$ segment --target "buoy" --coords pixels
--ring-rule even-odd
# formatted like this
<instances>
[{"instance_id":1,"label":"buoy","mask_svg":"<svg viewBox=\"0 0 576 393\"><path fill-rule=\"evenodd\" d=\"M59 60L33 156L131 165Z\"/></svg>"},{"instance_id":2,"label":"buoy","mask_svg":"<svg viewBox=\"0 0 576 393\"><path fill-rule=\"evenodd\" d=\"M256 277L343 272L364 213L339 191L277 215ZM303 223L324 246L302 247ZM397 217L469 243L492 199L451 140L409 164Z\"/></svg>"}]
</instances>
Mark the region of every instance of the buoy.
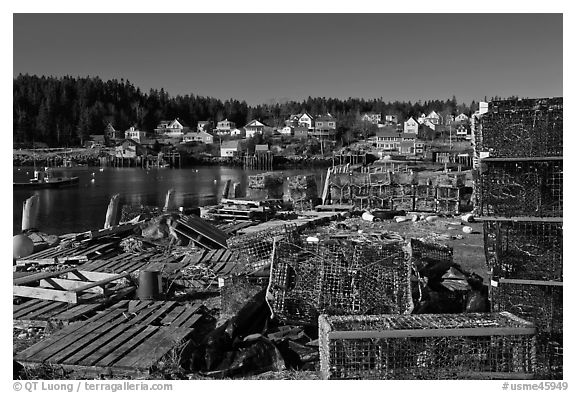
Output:
<instances>
[{"instance_id":1,"label":"buoy","mask_svg":"<svg viewBox=\"0 0 576 393\"><path fill-rule=\"evenodd\" d=\"M366 221L374 221L375 216L368 212L364 212L362 215L362 219Z\"/></svg>"},{"instance_id":2,"label":"buoy","mask_svg":"<svg viewBox=\"0 0 576 393\"><path fill-rule=\"evenodd\" d=\"M310 236L306 238L306 241L309 242L313 243L315 242L319 242L319 238L314 236Z\"/></svg>"},{"instance_id":3,"label":"buoy","mask_svg":"<svg viewBox=\"0 0 576 393\"><path fill-rule=\"evenodd\" d=\"M13 259L17 259L26 257L32 254L34 248L34 244L32 240L27 236L23 234L13 236Z\"/></svg>"},{"instance_id":4,"label":"buoy","mask_svg":"<svg viewBox=\"0 0 576 393\"><path fill-rule=\"evenodd\" d=\"M474 222L474 218L473 214L469 213L461 216L461 221L468 223Z\"/></svg>"},{"instance_id":5,"label":"buoy","mask_svg":"<svg viewBox=\"0 0 576 393\"><path fill-rule=\"evenodd\" d=\"M92 176L94 177L95 176L95 172L92 172Z\"/></svg>"},{"instance_id":6,"label":"buoy","mask_svg":"<svg viewBox=\"0 0 576 393\"><path fill-rule=\"evenodd\" d=\"M472 228L468 226L464 226L462 229L463 232L467 234L471 234L473 232L473 228Z\"/></svg>"}]
</instances>

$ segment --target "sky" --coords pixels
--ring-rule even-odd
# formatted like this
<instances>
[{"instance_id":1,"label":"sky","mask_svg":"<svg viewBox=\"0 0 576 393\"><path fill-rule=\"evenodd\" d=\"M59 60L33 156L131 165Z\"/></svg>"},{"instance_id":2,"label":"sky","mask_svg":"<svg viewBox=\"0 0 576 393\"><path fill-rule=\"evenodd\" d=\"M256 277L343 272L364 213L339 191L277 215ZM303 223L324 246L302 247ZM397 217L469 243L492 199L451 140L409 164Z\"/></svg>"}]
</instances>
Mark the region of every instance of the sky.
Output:
<instances>
[{"instance_id":1,"label":"sky","mask_svg":"<svg viewBox=\"0 0 576 393\"><path fill-rule=\"evenodd\" d=\"M188 94L245 100L251 105L286 99L302 100L309 96L342 98L357 97L407 101L451 98L454 94L460 103L495 96L545 97L562 95L562 14L14 14L13 74L25 73L43 75L99 76L104 79L127 79L144 91L163 88L171 95Z\"/></svg>"}]
</instances>

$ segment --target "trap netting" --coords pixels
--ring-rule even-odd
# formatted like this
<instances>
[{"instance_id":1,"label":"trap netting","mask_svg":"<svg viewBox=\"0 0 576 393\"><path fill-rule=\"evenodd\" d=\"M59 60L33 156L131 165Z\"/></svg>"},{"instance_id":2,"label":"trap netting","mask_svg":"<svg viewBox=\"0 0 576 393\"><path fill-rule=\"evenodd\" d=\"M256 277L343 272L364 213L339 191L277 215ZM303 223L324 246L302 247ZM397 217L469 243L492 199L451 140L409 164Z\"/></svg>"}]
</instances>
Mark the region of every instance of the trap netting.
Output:
<instances>
[{"instance_id":1,"label":"trap netting","mask_svg":"<svg viewBox=\"0 0 576 393\"><path fill-rule=\"evenodd\" d=\"M563 136L563 101L561 97L551 99L495 101L491 103L489 111L481 116L479 129L475 132L477 151L489 152L491 157L539 157L562 156Z\"/></svg>"},{"instance_id":2,"label":"trap netting","mask_svg":"<svg viewBox=\"0 0 576 393\"><path fill-rule=\"evenodd\" d=\"M283 224L267 229L233 237L227 239L228 248L232 251L237 251L246 264L254 268L259 268L269 263L272 254L274 241L275 237L280 237L289 241L293 241L298 238L298 229L296 224Z\"/></svg>"},{"instance_id":3,"label":"trap netting","mask_svg":"<svg viewBox=\"0 0 576 393\"><path fill-rule=\"evenodd\" d=\"M283 320L294 323L316 324L319 313L324 313L332 315L382 313L397 314L410 312L413 308L410 292L410 266L403 250L401 241L372 241L353 239L329 239L316 242L304 242L292 243L284 241L276 241L274 249L268 293L268 300L274 315Z\"/></svg>"},{"instance_id":4,"label":"trap netting","mask_svg":"<svg viewBox=\"0 0 576 393\"><path fill-rule=\"evenodd\" d=\"M493 276L499 278L535 280L549 280L562 281L563 273L563 233L562 222L546 221L485 220L484 225L484 245L487 264L492 270Z\"/></svg>"},{"instance_id":5,"label":"trap netting","mask_svg":"<svg viewBox=\"0 0 576 393\"><path fill-rule=\"evenodd\" d=\"M508 313L470 313L462 314L379 315L361 316L319 316L320 371L323 379L461 379L530 378L534 372L536 359L534 328L532 324Z\"/></svg>"},{"instance_id":6,"label":"trap netting","mask_svg":"<svg viewBox=\"0 0 576 393\"><path fill-rule=\"evenodd\" d=\"M538 216L542 217L549 216L563 216L563 160L549 160L547 161L486 162L482 164L483 170L480 176L476 192L479 198L480 206L479 211L480 215L493 216Z\"/></svg>"}]
</instances>

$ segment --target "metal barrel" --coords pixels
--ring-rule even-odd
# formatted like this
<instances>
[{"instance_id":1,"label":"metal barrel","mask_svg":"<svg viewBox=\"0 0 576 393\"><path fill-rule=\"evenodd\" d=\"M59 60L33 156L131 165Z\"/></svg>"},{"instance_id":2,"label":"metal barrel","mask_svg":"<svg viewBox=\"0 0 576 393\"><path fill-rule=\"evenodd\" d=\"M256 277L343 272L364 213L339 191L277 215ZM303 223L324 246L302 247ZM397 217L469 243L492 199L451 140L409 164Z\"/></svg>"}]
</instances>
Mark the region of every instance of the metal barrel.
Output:
<instances>
[{"instance_id":1,"label":"metal barrel","mask_svg":"<svg viewBox=\"0 0 576 393\"><path fill-rule=\"evenodd\" d=\"M152 300L159 299L160 295L161 285L161 271L151 271L141 271L139 277L138 298L141 300Z\"/></svg>"}]
</instances>

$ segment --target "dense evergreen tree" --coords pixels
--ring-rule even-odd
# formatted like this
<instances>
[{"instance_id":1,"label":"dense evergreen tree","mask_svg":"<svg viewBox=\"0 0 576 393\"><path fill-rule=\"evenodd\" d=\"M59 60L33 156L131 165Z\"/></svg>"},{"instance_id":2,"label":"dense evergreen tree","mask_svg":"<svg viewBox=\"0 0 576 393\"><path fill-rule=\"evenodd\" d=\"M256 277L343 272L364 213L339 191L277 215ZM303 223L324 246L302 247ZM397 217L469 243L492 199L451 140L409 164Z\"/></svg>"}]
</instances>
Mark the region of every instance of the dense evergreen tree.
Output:
<instances>
[{"instance_id":1,"label":"dense evergreen tree","mask_svg":"<svg viewBox=\"0 0 576 393\"><path fill-rule=\"evenodd\" d=\"M324 97L309 97L301 102L292 101L280 103L276 102L248 107L247 102L234 99L223 101L210 97L188 95L172 97L163 89L152 89L146 94L125 79L103 81L97 77L76 78L68 76L59 78L33 75L20 75L14 79L13 92L13 137L15 143L44 142L51 146L70 146L82 144L89 135L102 134L108 121L118 130L125 130L134 125L146 131L153 131L161 120L180 119L190 127L195 127L197 122L203 120L219 121L228 118L240 127L253 119L257 119L270 126L281 127L289 115L306 111L313 115L330 113L338 119L338 138L350 139L350 131L358 131L359 115L364 112L374 112L397 115L400 122L411 116L415 117L433 110L443 116L464 113L468 115L479 106L474 100L470 107L465 104L456 102L456 96L446 100L433 100L413 103L396 101L387 103L381 98L376 99L348 98L344 100Z\"/></svg>"}]
</instances>

